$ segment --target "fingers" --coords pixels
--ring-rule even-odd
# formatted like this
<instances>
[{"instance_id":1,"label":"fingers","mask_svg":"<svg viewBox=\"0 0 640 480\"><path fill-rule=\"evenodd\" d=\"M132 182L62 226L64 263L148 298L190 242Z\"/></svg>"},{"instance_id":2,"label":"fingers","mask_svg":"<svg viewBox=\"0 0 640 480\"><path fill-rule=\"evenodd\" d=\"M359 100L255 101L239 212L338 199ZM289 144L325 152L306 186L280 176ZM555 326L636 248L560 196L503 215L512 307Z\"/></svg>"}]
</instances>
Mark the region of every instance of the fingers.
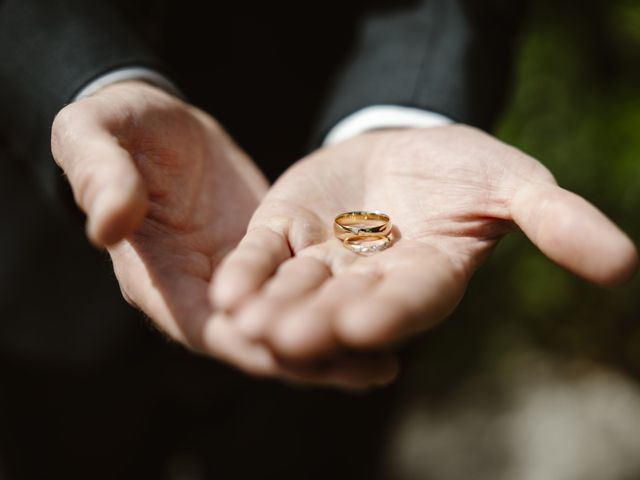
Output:
<instances>
[{"instance_id":1,"label":"fingers","mask_svg":"<svg viewBox=\"0 0 640 480\"><path fill-rule=\"evenodd\" d=\"M325 263L315 258L309 257L293 257L282 264L278 269L275 275L266 283L261 294L237 313L236 321L239 329L250 338L256 340L264 336L270 323L277 320L282 313L297 303L309 293L314 291L319 287L331 276L331 272Z\"/></svg>"},{"instance_id":2,"label":"fingers","mask_svg":"<svg viewBox=\"0 0 640 480\"><path fill-rule=\"evenodd\" d=\"M334 323L337 337L341 343L355 349L373 349L391 346L413 334L424 330L438 323L451 313L462 297L468 279L451 264L450 260L436 251L416 251L413 261L401 264L387 271L366 298L356 298L339 311ZM409 249L403 255L412 256Z\"/></svg>"},{"instance_id":3,"label":"fingers","mask_svg":"<svg viewBox=\"0 0 640 480\"><path fill-rule=\"evenodd\" d=\"M87 233L90 240L97 246L108 246L116 243L135 230L145 216L148 206L148 199L145 184L134 162L129 154L107 130L97 125L87 113L67 107L55 120L52 132L52 151L55 159L65 172L69 180L77 204L88 215Z\"/></svg>"},{"instance_id":4,"label":"fingers","mask_svg":"<svg viewBox=\"0 0 640 480\"><path fill-rule=\"evenodd\" d=\"M208 321L204 331L205 352L240 369L249 375L268 378L273 377L297 384L305 385L335 387L348 390L362 390L385 385L393 381L398 374L399 366L395 356L387 353L359 354L346 354L322 364L313 365L309 364L301 366L283 362L264 344L252 342L239 332L235 323L223 314L216 314Z\"/></svg>"},{"instance_id":5,"label":"fingers","mask_svg":"<svg viewBox=\"0 0 640 480\"><path fill-rule=\"evenodd\" d=\"M264 337L276 355L289 361L305 362L315 358L328 357L344 350L378 350L387 349L411 334L427 329L449 315L462 296L468 280L468 273L455 266L448 258L432 247L422 244L409 244L398 243L393 249L368 259L378 270L369 267L369 271L348 271L326 280L322 287L315 290L295 304L270 310L273 318L268 322ZM254 309L245 314L259 316L265 315L265 310Z\"/></svg>"},{"instance_id":6,"label":"fingers","mask_svg":"<svg viewBox=\"0 0 640 480\"><path fill-rule=\"evenodd\" d=\"M210 293L213 304L217 309L229 310L236 306L250 294L258 289L276 270L281 263L290 258L291 254L287 240L284 234L278 233L267 227L256 227L248 232L233 252L220 265L214 277Z\"/></svg>"},{"instance_id":7,"label":"fingers","mask_svg":"<svg viewBox=\"0 0 640 480\"><path fill-rule=\"evenodd\" d=\"M347 354L319 364L292 365L282 361L265 343L253 341L237 329L237 322L223 313L213 313L206 295L207 282L201 278L183 274L179 268L164 272L149 269L149 265L140 258L130 241L125 241L110 249L120 286L136 304L153 319L156 325L170 336L193 350L212 357L231 365L252 376L267 378L277 378L298 384L323 386L354 390L366 389L387 384L395 378L398 370L397 360L391 354ZM272 287L277 294L279 287Z\"/></svg>"},{"instance_id":8,"label":"fingers","mask_svg":"<svg viewBox=\"0 0 640 480\"><path fill-rule=\"evenodd\" d=\"M217 314L208 321L204 335L206 348L205 352L233 365L248 374L260 377L277 377L296 384L335 387L348 390L360 390L385 385L393 381L397 375L399 368L398 361L394 355L386 353L360 354L346 354L322 364L295 365L283 362L274 355L266 345L249 341L246 337L238 332L236 324L223 314Z\"/></svg>"},{"instance_id":9,"label":"fingers","mask_svg":"<svg viewBox=\"0 0 640 480\"><path fill-rule=\"evenodd\" d=\"M313 293L311 298L282 310L280 317L270 324L266 336L267 341L278 355L290 361L308 361L315 358L332 354L341 347L334 329L334 320L340 310L346 307L359 298L370 298L372 287L376 281L376 276L357 273L348 273L330 279L319 291Z\"/></svg>"},{"instance_id":10,"label":"fingers","mask_svg":"<svg viewBox=\"0 0 640 480\"><path fill-rule=\"evenodd\" d=\"M534 244L546 255L561 266L590 281L603 286L615 286L628 280L637 269L637 251L630 239L602 213L592 205L582 198L553 184L527 183L516 192L511 203L511 212L512 218Z\"/></svg>"}]
</instances>

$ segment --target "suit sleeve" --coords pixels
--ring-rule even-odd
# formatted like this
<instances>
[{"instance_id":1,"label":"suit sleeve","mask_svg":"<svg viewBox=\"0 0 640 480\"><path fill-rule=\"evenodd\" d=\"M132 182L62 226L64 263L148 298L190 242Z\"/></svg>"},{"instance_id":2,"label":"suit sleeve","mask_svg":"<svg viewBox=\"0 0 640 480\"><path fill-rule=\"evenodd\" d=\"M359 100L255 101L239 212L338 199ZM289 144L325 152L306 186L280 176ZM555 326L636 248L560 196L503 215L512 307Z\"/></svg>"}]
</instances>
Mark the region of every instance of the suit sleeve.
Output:
<instances>
[{"instance_id":1,"label":"suit sleeve","mask_svg":"<svg viewBox=\"0 0 640 480\"><path fill-rule=\"evenodd\" d=\"M80 0L0 0L0 114L0 139L3 150L12 157L26 163L36 174L46 192L57 196L64 185L60 171L52 160L50 150L50 129L56 113L66 104L70 102L82 87L105 72L131 65L146 66L162 71L163 67L154 56L138 39L134 31L107 2Z\"/></svg>"},{"instance_id":2,"label":"suit sleeve","mask_svg":"<svg viewBox=\"0 0 640 480\"><path fill-rule=\"evenodd\" d=\"M486 129L490 129L502 107L508 90L512 51L516 34L524 12L524 3L510 0L422 0L411 2L394 2L393 6L381 7L361 18L355 42L333 85L316 134L320 138L343 118L354 112L372 105L397 105L418 108L441 114L454 120Z\"/></svg>"}]
</instances>

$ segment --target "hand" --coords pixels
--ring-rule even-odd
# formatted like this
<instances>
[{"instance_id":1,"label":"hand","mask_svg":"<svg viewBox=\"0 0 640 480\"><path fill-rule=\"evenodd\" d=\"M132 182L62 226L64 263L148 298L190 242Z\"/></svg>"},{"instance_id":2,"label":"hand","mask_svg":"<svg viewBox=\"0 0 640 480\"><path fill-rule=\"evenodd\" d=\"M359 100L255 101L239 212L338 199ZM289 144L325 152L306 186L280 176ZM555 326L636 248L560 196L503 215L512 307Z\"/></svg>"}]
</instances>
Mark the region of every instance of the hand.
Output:
<instances>
[{"instance_id":1,"label":"hand","mask_svg":"<svg viewBox=\"0 0 640 480\"><path fill-rule=\"evenodd\" d=\"M197 350L208 350L203 326L210 310L206 297L206 288L213 269L221 257L231 249L243 235L249 218L267 188L266 181L250 160L232 141L214 120L199 110L144 82L123 82L108 87L90 97L69 105L58 114L52 127L52 150L55 160L65 171L78 204L87 215L87 233L94 245L107 247L124 297L145 312L169 335Z\"/></svg>"},{"instance_id":2,"label":"hand","mask_svg":"<svg viewBox=\"0 0 640 480\"><path fill-rule=\"evenodd\" d=\"M210 293L217 306L233 312L235 322L247 335L268 346L280 358L295 362L327 357L343 351L390 349L399 341L431 327L451 313L459 301L472 274L503 235L519 227L550 259L586 279L601 285L615 285L628 279L636 269L637 255L632 242L599 211L582 198L559 187L550 173L536 160L482 132L462 125L430 129L390 130L369 133L318 151L292 167L271 189L252 218L246 236L219 268ZM356 210L380 210L389 214L396 227L394 244L386 250L364 258L349 251L333 236L332 221L339 213Z\"/></svg>"},{"instance_id":3,"label":"hand","mask_svg":"<svg viewBox=\"0 0 640 480\"><path fill-rule=\"evenodd\" d=\"M145 312L161 330L192 349L218 358L255 375L280 377L302 383L353 385L353 375L366 373L368 385L394 374L395 364L386 357L348 358L320 369L289 368L276 361L266 348L246 340L223 315L215 315L207 297L207 288L213 271L221 258L235 246L245 232L249 218L267 189L267 182L252 162L215 121L203 112L143 82L123 82L108 87L63 109L54 121L52 132L52 150L57 163L64 169L78 204L88 215L87 233L94 245L107 247L124 297Z\"/></svg>"}]
</instances>

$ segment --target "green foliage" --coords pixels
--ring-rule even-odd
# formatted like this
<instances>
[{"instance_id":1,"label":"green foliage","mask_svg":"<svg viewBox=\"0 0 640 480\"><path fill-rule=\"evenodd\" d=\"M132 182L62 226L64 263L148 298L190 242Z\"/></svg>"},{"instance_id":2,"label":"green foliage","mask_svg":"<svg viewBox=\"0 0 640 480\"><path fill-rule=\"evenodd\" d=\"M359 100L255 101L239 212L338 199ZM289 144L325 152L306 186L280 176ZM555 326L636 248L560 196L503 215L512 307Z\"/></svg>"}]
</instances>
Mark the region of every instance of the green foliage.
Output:
<instances>
[{"instance_id":1,"label":"green foliage","mask_svg":"<svg viewBox=\"0 0 640 480\"><path fill-rule=\"evenodd\" d=\"M517 70L517 80L512 103L498 130L498 136L539 159L549 167L561 185L586 197L622 226L636 242L640 237L638 214L640 207L640 2L636 0L616 0L605 2L581 2L579 10L568 8L558 11L557 2L538 2L523 38ZM604 291L586 284L555 267L522 242L496 260L508 271L512 285L511 318L520 318L530 342L559 354L587 356L613 363L640 377L640 284L637 279L629 286L617 291Z\"/></svg>"},{"instance_id":2,"label":"green foliage","mask_svg":"<svg viewBox=\"0 0 640 480\"><path fill-rule=\"evenodd\" d=\"M579 2L535 1L520 46L512 101L497 130L497 136L542 161L554 174L561 185L589 199L622 227L637 244L640 237L640 16L640 0L593 1ZM610 291L589 285L551 263L522 236L515 235L503 240L485 266L476 275L457 313L424 340L414 352L428 392L443 392L478 369L499 375L512 354L531 348L562 358L583 358L605 363L640 379L640 280L636 279L628 286Z\"/></svg>"}]
</instances>

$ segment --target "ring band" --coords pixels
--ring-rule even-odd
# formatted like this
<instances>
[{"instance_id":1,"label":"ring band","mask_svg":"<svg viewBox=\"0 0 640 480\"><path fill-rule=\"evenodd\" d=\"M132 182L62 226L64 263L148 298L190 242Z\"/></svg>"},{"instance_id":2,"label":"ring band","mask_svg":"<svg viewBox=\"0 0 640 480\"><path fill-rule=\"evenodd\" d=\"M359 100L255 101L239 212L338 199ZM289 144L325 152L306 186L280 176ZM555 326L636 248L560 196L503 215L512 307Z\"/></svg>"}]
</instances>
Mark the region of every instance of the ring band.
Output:
<instances>
[{"instance_id":1,"label":"ring band","mask_svg":"<svg viewBox=\"0 0 640 480\"><path fill-rule=\"evenodd\" d=\"M374 237L387 236L391 233L392 225L389 216L381 212L375 211L353 211L340 214L335 218L333 226L335 236L341 240L345 240L354 236L365 237Z\"/></svg>"},{"instance_id":2,"label":"ring band","mask_svg":"<svg viewBox=\"0 0 640 480\"><path fill-rule=\"evenodd\" d=\"M368 235L364 236L356 235L343 239L343 246L356 254L365 255L381 251L389 247L391 243L389 236L381 235Z\"/></svg>"}]
</instances>

